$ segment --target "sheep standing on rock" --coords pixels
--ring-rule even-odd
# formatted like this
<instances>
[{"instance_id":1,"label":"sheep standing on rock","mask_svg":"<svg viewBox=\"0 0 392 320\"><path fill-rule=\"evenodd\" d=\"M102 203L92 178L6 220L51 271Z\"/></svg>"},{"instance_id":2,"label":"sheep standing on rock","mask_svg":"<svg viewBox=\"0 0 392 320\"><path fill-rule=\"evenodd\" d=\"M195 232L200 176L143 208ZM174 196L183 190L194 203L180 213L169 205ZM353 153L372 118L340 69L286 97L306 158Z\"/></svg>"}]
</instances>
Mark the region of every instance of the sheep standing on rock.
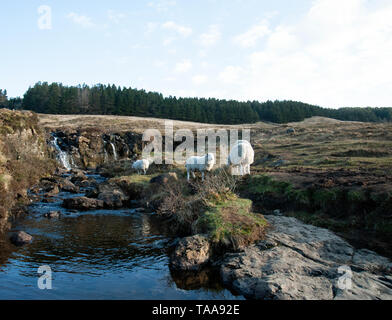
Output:
<instances>
[{"instance_id":1,"label":"sheep standing on rock","mask_svg":"<svg viewBox=\"0 0 392 320\"><path fill-rule=\"evenodd\" d=\"M145 176L149 167L153 162L153 160L149 159L143 159L141 160L135 161L132 166L133 169L137 170L138 174L141 174L142 170L144 173Z\"/></svg>"},{"instance_id":2,"label":"sheep standing on rock","mask_svg":"<svg viewBox=\"0 0 392 320\"><path fill-rule=\"evenodd\" d=\"M235 167L237 170L237 175L239 169L239 175L250 174L250 166L254 161L254 151L251 145L248 141L244 140L238 140L232 147L228 159L228 164L232 169L232 175Z\"/></svg>"},{"instance_id":3,"label":"sheep standing on rock","mask_svg":"<svg viewBox=\"0 0 392 320\"><path fill-rule=\"evenodd\" d=\"M215 158L213 154L209 153L201 157L197 156L193 156L187 159L185 167L186 167L187 171L187 179L189 182L190 178L190 174L192 171L192 175L194 179L195 177L194 171L200 171L202 174L202 181L204 181L205 170L206 171L210 171L214 165L215 163Z\"/></svg>"}]
</instances>

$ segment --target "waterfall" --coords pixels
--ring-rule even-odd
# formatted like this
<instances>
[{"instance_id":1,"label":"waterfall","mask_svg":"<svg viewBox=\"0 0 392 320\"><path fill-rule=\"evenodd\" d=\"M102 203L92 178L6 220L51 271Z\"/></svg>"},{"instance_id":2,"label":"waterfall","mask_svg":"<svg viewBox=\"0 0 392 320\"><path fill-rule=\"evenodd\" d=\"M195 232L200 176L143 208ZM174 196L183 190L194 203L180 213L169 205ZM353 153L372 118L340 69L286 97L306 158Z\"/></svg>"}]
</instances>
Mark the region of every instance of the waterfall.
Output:
<instances>
[{"instance_id":1,"label":"waterfall","mask_svg":"<svg viewBox=\"0 0 392 320\"><path fill-rule=\"evenodd\" d=\"M70 164L69 157L69 156L65 151L61 150L60 146L58 144L58 137L54 136L53 135L54 140L52 141L52 145L53 145L57 152L57 158L61 163L67 170L71 170L72 168Z\"/></svg>"},{"instance_id":2,"label":"waterfall","mask_svg":"<svg viewBox=\"0 0 392 320\"><path fill-rule=\"evenodd\" d=\"M115 146L111 141L110 143L113 151L114 158L117 162L118 159L118 156L116 151Z\"/></svg>"}]
</instances>

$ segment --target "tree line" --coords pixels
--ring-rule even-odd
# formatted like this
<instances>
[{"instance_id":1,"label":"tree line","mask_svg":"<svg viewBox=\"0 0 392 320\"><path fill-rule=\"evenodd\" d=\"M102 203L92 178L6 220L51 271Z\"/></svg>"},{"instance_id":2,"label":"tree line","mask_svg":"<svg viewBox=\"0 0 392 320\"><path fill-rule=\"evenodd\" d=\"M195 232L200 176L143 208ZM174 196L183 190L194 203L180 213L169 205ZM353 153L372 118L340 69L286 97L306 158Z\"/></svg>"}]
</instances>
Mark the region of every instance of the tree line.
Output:
<instances>
[{"instance_id":1,"label":"tree line","mask_svg":"<svg viewBox=\"0 0 392 320\"><path fill-rule=\"evenodd\" d=\"M350 108L330 109L295 101L269 101L263 102L253 101L241 102L233 100L223 100L211 98L179 98L171 96L165 97L160 93L102 84L95 85L91 87L84 84L76 86L65 86L59 83L38 82L25 93L23 99L17 98L8 101L8 107L15 108L21 108L34 111L38 113L59 114L119 115L163 118L192 121L205 123L228 124L235 124L252 123L260 121L265 121L277 123L283 123L300 121L313 116L322 116L340 120L372 122L392 121L392 108Z\"/></svg>"}]
</instances>

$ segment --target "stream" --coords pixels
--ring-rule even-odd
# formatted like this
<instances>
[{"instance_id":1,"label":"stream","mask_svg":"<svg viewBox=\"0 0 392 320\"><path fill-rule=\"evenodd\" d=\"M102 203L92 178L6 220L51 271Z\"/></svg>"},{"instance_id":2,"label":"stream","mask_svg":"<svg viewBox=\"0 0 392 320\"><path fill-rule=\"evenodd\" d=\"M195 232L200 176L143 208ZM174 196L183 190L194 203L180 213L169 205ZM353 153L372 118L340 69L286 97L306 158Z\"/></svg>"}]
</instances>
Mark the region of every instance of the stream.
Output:
<instances>
[{"instance_id":1,"label":"stream","mask_svg":"<svg viewBox=\"0 0 392 320\"><path fill-rule=\"evenodd\" d=\"M10 233L0 237L0 299L181 299L231 299L243 299L243 296L236 296L222 286L216 271L207 269L196 273L172 274L169 268L168 246L175 240L161 226L157 217L152 213L141 213L133 209L125 208L114 210L98 210L85 212L61 208L63 199L82 196L89 188L81 188L80 194L73 194L66 192L60 192L49 202L35 202L29 206L29 213L13 222L12 231L22 230L35 237L31 244L21 247L14 246L9 240ZM39 276L38 267L48 265L52 272L52 289L40 290L37 284ZM61 211L61 217L49 219L43 216L50 211ZM98 182L104 181L103 177L96 175L88 175Z\"/></svg>"}]
</instances>

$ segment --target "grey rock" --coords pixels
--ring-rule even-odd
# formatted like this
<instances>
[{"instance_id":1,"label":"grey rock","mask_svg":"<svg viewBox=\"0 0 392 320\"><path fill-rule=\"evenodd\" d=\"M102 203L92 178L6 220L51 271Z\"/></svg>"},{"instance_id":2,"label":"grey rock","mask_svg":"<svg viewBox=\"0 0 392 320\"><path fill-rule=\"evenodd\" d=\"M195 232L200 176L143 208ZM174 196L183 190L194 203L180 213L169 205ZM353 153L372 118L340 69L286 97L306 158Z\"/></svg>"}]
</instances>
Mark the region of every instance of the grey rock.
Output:
<instances>
[{"instance_id":1,"label":"grey rock","mask_svg":"<svg viewBox=\"0 0 392 320\"><path fill-rule=\"evenodd\" d=\"M196 235L184 238L179 241L171 257L170 263L172 268L175 270L187 270L189 271L194 270L198 270L208 262L210 258L211 252L211 248L209 240L206 236L202 235Z\"/></svg>"},{"instance_id":2,"label":"grey rock","mask_svg":"<svg viewBox=\"0 0 392 320\"><path fill-rule=\"evenodd\" d=\"M224 283L246 297L254 299L311 300L318 299L322 300L341 299L392 299L392 291L391 262L386 258L380 256L370 250L356 250L344 240L329 230L305 224L294 218L281 216L266 216L267 219L272 226L265 239L239 253L226 254L220 269L221 276ZM345 273L340 270L343 265L350 270L351 287L342 287L341 282Z\"/></svg>"}]
</instances>

